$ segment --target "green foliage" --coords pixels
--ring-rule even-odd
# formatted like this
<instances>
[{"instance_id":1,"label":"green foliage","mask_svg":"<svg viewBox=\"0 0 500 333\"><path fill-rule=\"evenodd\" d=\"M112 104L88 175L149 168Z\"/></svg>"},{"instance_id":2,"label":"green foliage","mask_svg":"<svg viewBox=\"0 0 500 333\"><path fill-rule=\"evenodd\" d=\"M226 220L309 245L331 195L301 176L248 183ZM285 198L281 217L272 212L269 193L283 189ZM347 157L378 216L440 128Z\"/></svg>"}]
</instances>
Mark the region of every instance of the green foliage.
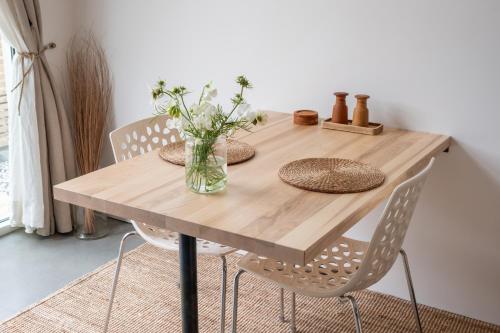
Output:
<instances>
[{"instance_id":1,"label":"green foliage","mask_svg":"<svg viewBox=\"0 0 500 333\"><path fill-rule=\"evenodd\" d=\"M159 80L156 85L152 90L151 94L155 104L154 114L158 115L167 114L174 118L180 118L182 121L182 131L196 138L207 140L216 138L222 135L228 136L239 129L250 130L251 125L257 124L256 118L249 119L246 115L234 115L239 106L245 103L244 94L245 89L249 89L253 86L243 74L236 78L236 82L240 87L239 92L231 99L233 106L229 113L225 113L220 105L212 106L209 102L212 96L216 95L216 91L209 82L204 86L202 92L197 104L188 108L185 103L184 97L189 93L186 87L182 86L175 86L168 90L165 80ZM205 110L200 114L199 109Z\"/></svg>"},{"instance_id":2,"label":"green foliage","mask_svg":"<svg viewBox=\"0 0 500 333\"><path fill-rule=\"evenodd\" d=\"M165 80L159 80L151 92L155 105L154 113L158 115L167 114L173 118L181 120L182 133L191 137L192 144L190 157L186 164L186 177L188 186L196 192L205 191L213 191L223 185L226 180L226 173L222 163L216 155L215 144L220 136L231 136L237 130L241 129L249 131L252 126L266 121L266 115L262 113L254 113L246 103L244 95L246 89L251 89L252 85L245 76L241 75L236 78L236 82L239 86L239 91L231 98L232 106L231 110L226 113L220 104L214 105L209 102L217 95L217 91L210 82L205 84L197 103L187 108L184 97L189 93L185 86L175 86L168 90Z\"/></svg>"}]
</instances>

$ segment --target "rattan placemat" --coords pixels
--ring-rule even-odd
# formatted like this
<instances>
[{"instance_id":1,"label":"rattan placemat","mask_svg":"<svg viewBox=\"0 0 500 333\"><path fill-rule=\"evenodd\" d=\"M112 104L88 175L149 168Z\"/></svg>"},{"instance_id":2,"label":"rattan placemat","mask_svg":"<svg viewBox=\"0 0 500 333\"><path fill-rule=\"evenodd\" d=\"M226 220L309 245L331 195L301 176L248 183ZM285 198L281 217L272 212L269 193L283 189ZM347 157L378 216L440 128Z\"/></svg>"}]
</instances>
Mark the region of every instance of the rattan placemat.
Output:
<instances>
[{"instance_id":1,"label":"rattan placemat","mask_svg":"<svg viewBox=\"0 0 500 333\"><path fill-rule=\"evenodd\" d=\"M380 170L367 164L347 159L333 158L308 158L290 162L279 169L279 177L286 183L299 188L312 191L330 193L354 193L366 191L380 186L384 182L385 176Z\"/></svg>"},{"instance_id":2,"label":"rattan placemat","mask_svg":"<svg viewBox=\"0 0 500 333\"><path fill-rule=\"evenodd\" d=\"M228 165L232 165L246 161L252 158L255 154L255 148L249 144L236 140L229 139L227 142L227 153ZM184 150L185 144L184 140L179 142L171 143L161 148L159 152L159 156L163 159L171 163L179 165L184 165Z\"/></svg>"}]
</instances>

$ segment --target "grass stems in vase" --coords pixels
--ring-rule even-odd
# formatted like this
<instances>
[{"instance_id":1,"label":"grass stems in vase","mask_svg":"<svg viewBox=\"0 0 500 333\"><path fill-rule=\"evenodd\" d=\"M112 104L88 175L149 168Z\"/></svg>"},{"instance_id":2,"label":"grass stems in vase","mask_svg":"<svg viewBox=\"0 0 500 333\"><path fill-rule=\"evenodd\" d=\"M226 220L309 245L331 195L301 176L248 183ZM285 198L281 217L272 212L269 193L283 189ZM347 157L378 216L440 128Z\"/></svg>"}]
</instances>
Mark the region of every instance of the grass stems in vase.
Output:
<instances>
[{"instance_id":1,"label":"grass stems in vase","mask_svg":"<svg viewBox=\"0 0 500 333\"><path fill-rule=\"evenodd\" d=\"M76 159L80 174L92 172L98 169L103 145L104 135L111 107L112 85L111 75L104 51L92 34L88 32L77 35L72 39L67 52L67 61L71 103L74 125L74 139ZM99 238L107 234L107 221L105 215L88 209L77 208L75 235L82 239L90 239ZM95 223L99 218L99 225Z\"/></svg>"},{"instance_id":2,"label":"grass stems in vase","mask_svg":"<svg viewBox=\"0 0 500 333\"><path fill-rule=\"evenodd\" d=\"M224 189L227 181L227 157L226 136L221 136L213 140L209 140L197 139L190 136L186 136L185 159L186 185L195 192L201 193L204 192L216 192Z\"/></svg>"},{"instance_id":3,"label":"grass stems in vase","mask_svg":"<svg viewBox=\"0 0 500 333\"><path fill-rule=\"evenodd\" d=\"M227 182L227 138L234 134L239 129L250 131L252 126L265 123L267 119L267 114L260 112L254 112L244 98L244 92L253 87L245 76L241 75L236 78L236 82L239 86L239 90L231 100L231 107L229 112L225 112L221 105L213 103L213 98L217 97L217 90L211 82L203 86L200 96L189 108L186 103L186 96L190 92L183 86L175 86L169 89L164 80L158 81L152 91L152 96L155 103L155 115L167 114L177 121L177 126L186 140L185 153L185 169L187 187L194 192L201 193L211 193L223 190Z\"/></svg>"}]
</instances>

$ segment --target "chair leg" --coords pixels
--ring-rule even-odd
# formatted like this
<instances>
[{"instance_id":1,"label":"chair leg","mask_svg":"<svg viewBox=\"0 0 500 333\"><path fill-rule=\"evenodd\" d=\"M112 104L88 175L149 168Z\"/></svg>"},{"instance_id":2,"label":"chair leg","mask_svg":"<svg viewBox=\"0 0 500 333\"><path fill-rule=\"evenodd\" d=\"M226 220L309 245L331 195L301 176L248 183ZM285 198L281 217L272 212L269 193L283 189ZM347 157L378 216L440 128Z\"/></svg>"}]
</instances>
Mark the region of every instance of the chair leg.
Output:
<instances>
[{"instance_id":1,"label":"chair leg","mask_svg":"<svg viewBox=\"0 0 500 333\"><path fill-rule=\"evenodd\" d=\"M413 283L411 277L409 264L406 252L402 249L400 249L400 253L402 257L404 265L407 283L413 308L414 315L417 327L417 332L419 333L423 333L418 307L416 300Z\"/></svg>"},{"instance_id":2,"label":"chair leg","mask_svg":"<svg viewBox=\"0 0 500 333\"><path fill-rule=\"evenodd\" d=\"M286 320L284 312L284 289L280 287L280 321L284 323L290 323L290 332L295 333L296 331L296 294L292 291L291 306L291 316L290 321Z\"/></svg>"},{"instance_id":3,"label":"chair leg","mask_svg":"<svg viewBox=\"0 0 500 333\"><path fill-rule=\"evenodd\" d=\"M116 267L112 286L109 303L103 332L106 333L108 330L109 323L116 289L119 275L122 261L124 246L124 244L128 237L135 235L137 235L135 231L128 233L124 235L120 243L119 251L117 259L117 263Z\"/></svg>"},{"instance_id":4,"label":"chair leg","mask_svg":"<svg viewBox=\"0 0 500 333\"><path fill-rule=\"evenodd\" d=\"M295 292L292 292L291 305L291 313L290 328L290 332L292 333L296 333L296 296Z\"/></svg>"},{"instance_id":5,"label":"chair leg","mask_svg":"<svg viewBox=\"0 0 500 333\"><path fill-rule=\"evenodd\" d=\"M345 302L348 301L352 304L351 305L355 321L356 331L358 333L362 333L362 327L361 318L359 310L359 308L355 299L352 295L345 295L340 297L341 301Z\"/></svg>"},{"instance_id":6,"label":"chair leg","mask_svg":"<svg viewBox=\"0 0 500 333\"><path fill-rule=\"evenodd\" d=\"M226 258L225 256L221 256L222 264L222 269L221 290L221 305L220 332L223 333L225 332L225 323L226 303L227 281L227 263Z\"/></svg>"},{"instance_id":7,"label":"chair leg","mask_svg":"<svg viewBox=\"0 0 500 333\"><path fill-rule=\"evenodd\" d=\"M237 317L238 297L239 277L246 271L241 269L237 272L237 273L234 278L233 291L233 303L232 324L232 333L236 333L237 331Z\"/></svg>"},{"instance_id":8,"label":"chair leg","mask_svg":"<svg viewBox=\"0 0 500 333\"><path fill-rule=\"evenodd\" d=\"M279 318L281 322L285 323L286 321L284 311L284 289L282 288L280 288L280 313Z\"/></svg>"}]
</instances>

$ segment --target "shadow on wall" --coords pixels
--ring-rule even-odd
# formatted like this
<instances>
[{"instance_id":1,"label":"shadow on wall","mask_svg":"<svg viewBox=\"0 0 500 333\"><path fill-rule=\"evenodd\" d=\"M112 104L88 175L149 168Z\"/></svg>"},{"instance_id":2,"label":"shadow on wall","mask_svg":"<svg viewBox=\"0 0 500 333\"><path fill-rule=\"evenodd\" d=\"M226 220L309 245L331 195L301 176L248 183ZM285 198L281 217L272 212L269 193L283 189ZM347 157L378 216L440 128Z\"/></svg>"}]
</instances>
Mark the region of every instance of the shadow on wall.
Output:
<instances>
[{"instance_id":1,"label":"shadow on wall","mask_svg":"<svg viewBox=\"0 0 500 333\"><path fill-rule=\"evenodd\" d=\"M470 152L462 142L454 141L449 153L440 154L423 192L405 241L404 246L409 254L419 302L427 305L443 308L477 318L500 324L500 289L498 285L500 278L500 259L498 255L498 237L500 233L500 183ZM402 266L399 261L389 275L377 284L373 289L408 299ZM384 203L366 217L364 221L348 232L353 237L366 240L370 238L383 208ZM482 304L495 304L487 308Z\"/></svg>"},{"instance_id":2,"label":"shadow on wall","mask_svg":"<svg viewBox=\"0 0 500 333\"><path fill-rule=\"evenodd\" d=\"M414 251L419 251L419 264L432 270L433 279L427 279L427 283L440 283L443 296L454 298L460 308L469 307L468 313L500 323L500 289L497 284L500 279L500 259L498 255L498 235L500 235L500 183L459 140L453 144L449 156L445 156L438 164L425 192L415 220L415 231L411 246ZM496 304L487 310L481 304ZM450 310L459 307L453 304L448 304ZM431 245L422 247L418 244ZM431 253L428 249L435 249Z\"/></svg>"}]
</instances>

